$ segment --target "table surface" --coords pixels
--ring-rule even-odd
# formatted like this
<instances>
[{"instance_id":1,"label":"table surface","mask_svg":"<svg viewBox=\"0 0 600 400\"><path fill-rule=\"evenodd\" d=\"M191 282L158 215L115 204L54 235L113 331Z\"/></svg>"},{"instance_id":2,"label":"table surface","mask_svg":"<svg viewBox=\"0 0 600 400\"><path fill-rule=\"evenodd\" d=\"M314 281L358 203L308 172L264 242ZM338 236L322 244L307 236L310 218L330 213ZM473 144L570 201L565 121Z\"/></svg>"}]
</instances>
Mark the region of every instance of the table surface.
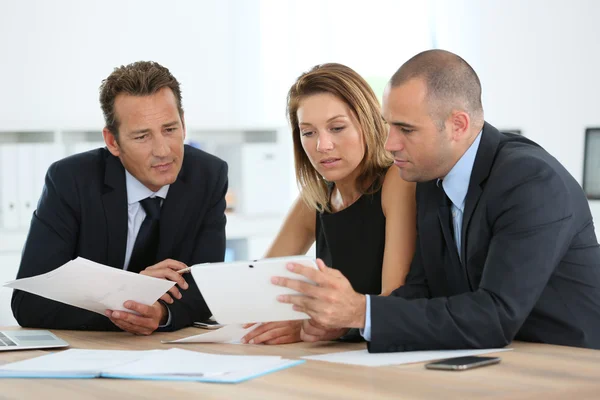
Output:
<instances>
[{"instance_id":1,"label":"table surface","mask_svg":"<svg viewBox=\"0 0 600 400\"><path fill-rule=\"evenodd\" d=\"M0 379L0 398L37 399L43 398L58 399L122 398L133 399L151 398L174 399L180 398L283 399L333 399L412 398L438 399L497 398L524 399L559 398L600 398L600 351L542 344L515 342L510 346L514 351L498 353L503 361L497 365L460 372L426 370L423 363L381 367L364 367L309 360L300 365L238 384L221 384L190 382L146 381L107 379ZM158 333L144 337L121 332L51 331L70 343L71 348L125 350L165 349L173 347L210 353L242 355L279 355L285 358L297 358L309 355L364 349L366 344L328 342L314 343L299 343L279 346L220 344L161 344L160 340L171 340L206 332L196 328L187 328L176 332ZM45 354L44 350L0 352L0 365ZM6 327L2 330L21 329L14 327Z\"/></svg>"}]
</instances>

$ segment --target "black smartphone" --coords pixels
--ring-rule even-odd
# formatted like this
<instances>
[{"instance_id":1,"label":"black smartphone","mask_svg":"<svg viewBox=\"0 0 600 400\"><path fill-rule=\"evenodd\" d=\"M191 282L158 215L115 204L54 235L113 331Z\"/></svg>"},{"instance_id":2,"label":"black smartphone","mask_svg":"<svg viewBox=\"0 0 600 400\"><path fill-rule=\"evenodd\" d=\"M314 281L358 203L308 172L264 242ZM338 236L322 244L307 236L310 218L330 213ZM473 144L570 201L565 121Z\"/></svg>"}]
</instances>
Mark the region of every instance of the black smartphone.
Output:
<instances>
[{"instance_id":1,"label":"black smartphone","mask_svg":"<svg viewBox=\"0 0 600 400\"><path fill-rule=\"evenodd\" d=\"M448 370L452 370L457 371L466 370L489 365L496 364L500 362L500 358L498 357L467 356L465 357L460 357L447 359L431 363L425 365L425 367L429 369Z\"/></svg>"}]
</instances>

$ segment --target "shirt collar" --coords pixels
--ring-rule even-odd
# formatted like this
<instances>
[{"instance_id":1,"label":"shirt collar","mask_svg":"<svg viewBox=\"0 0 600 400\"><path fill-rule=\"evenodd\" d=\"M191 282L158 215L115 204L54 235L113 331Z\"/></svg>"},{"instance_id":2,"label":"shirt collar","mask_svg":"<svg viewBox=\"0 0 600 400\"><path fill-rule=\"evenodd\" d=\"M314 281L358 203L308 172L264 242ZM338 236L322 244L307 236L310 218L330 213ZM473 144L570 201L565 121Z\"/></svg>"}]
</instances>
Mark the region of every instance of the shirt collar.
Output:
<instances>
[{"instance_id":1,"label":"shirt collar","mask_svg":"<svg viewBox=\"0 0 600 400\"><path fill-rule=\"evenodd\" d=\"M155 193L144 185L126 170L125 169L126 177L126 185L128 204L130 205L136 203L149 197L159 197L163 199L167 199L166 198L170 185L166 185L162 187Z\"/></svg>"},{"instance_id":2,"label":"shirt collar","mask_svg":"<svg viewBox=\"0 0 600 400\"><path fill-rule=\"evenodd\" d=\"M478 148L480 143L482 130L480 131L475 140L446 176L443 180L443 188L446 194L453 204L462 211L464 211L465 200L468 190L470 178L474 163ZM438 185L440 181L438 180Z\"/></svg>"}]
</instances>

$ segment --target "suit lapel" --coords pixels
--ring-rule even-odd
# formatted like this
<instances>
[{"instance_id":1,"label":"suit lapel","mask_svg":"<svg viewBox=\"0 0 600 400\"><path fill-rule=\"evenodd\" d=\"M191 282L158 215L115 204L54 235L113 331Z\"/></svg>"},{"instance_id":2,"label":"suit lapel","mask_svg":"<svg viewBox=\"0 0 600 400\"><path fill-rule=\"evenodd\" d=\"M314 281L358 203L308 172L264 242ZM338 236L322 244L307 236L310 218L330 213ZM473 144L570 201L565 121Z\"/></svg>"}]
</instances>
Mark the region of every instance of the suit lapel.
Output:
<instances>
[{"instance_id":1,"label":"suit lapel","mask_svg":"<svg viewBox=\"0 0 600 400\"><path fill-rule=\"evenodd\" d=\"M427 275L431 277L429 283L435 296L446 296L464 292L465 281L460 263L448 221L450 217L448 205L440 198L442 189L437 187L435 181L419 184L423 189L422 199L418 206L418 220L419 240L423 247L421 252L424 263L427 267Z\"/></svg>"},{"instance_id":2,"label":"suit lapel","mask_svg":"<svg viewBox=\"0 0 600 400\"><path fill-rule=\"evenodd\" d=\"M189 202L191 197L188 193L192 190L187 187L187 183L185 177L185 163L176 181L170 185L167 197L164 202L161 209L159 247L157 253L157 263L170 257L171 251L176 240L181 237L180 233L183 232L185 223L184 219Z\"/></svg>"},{"instance_id":3,"label":"suit lapel","mask_svg":"<svg viewBox=\"0 0 600 400\"><path fill-rule=\"evenodd\" d=\"M445 240L445 253L441 256L449 258L450 264L444 271L449 283L448 287L449 289L448 295L461 293L468 290L466 274L458 256L458 252L450 224L451 216L451 211L448 204L441 200L438 210L439 225ZM443 196L443 189L439 189L441 195Z\"/></svg>"},{"instance_id":4,"label":"suit lapel","mask_svg":"<svg viewBox=\"0 0 600 400\"><path fill-rule=\"evenodd\" d=\"M449 227L450 215L450 210L447 204L440 204L438 210L438 216L440 225L446 244L449 249L456 248L456 245L452 233L450 225Z\"/></svg>"},{"instance_id":5,"label":"suit lapel","mask_svg":"<svg viewBox=\"0 0 600 400\"><path fill-rule=\"evenodd\" d=\"M500 134L498 130L485 121L481 139L471 174L468 191L465 201L465 205L461 230L461 259L466 262L466 254L467 230L475 208L478 202L482 192L482 185L488 177L495 157L500 139Z\"/></svg>"},{"instance_id":6,"label":"suit lapel","mask_svg":"<svg viewBox=\"0 0 600 400\"><path fill-rule=\"evenodd\" d=\"M444 236L436 210L439 205L439 198L437 188L434 181L418 185L423 187L424 194L419 197L423 200L418 206L418 222L419 240L422 244L421 252L424 263L430 271L429 275L436 278L431 280L432 293L447 293L448 287L445 277L446 276L445 243Z\"/></svg>"},{"instance_id":7,"label":"suit lapel","mask_svg":"<svg viewBox=\"0 0 600 400\"><path fill-rule=\"evenodd\" d=\"M105 176L105 191L102 196L103 207L107 225L108 242L107 251L108 251L107 258L109 265L118 268L122 268L124 263L127 239L128 209L126 185L124 168L118 158L108 154L106 161Z\"/></svg>"}]
</instances>

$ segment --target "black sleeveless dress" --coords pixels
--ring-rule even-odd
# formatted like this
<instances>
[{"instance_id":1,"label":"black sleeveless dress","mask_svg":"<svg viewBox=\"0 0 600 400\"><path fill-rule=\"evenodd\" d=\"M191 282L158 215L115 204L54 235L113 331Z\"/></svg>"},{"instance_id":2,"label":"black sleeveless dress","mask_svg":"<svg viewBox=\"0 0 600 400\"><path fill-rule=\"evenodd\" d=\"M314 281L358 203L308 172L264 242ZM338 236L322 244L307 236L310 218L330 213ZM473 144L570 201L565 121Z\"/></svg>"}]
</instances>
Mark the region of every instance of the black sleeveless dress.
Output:
<instances>
[{"instance_id":1,"label":"black sleeveless dress","mask_svg":"<svg viewBox=\"0 0 600 400\"><path fill-rule=\"evenodd\" d=\"M381 293L382 270L385 241L385 217L382 209L380 188L376 193L363 195L350 206L338 212L332 213L316 213L316 255L324 261L327 266L340 270L350 282L354 290L362 294L373 294L377 295Z\"/></svg>"}]
</instances>

